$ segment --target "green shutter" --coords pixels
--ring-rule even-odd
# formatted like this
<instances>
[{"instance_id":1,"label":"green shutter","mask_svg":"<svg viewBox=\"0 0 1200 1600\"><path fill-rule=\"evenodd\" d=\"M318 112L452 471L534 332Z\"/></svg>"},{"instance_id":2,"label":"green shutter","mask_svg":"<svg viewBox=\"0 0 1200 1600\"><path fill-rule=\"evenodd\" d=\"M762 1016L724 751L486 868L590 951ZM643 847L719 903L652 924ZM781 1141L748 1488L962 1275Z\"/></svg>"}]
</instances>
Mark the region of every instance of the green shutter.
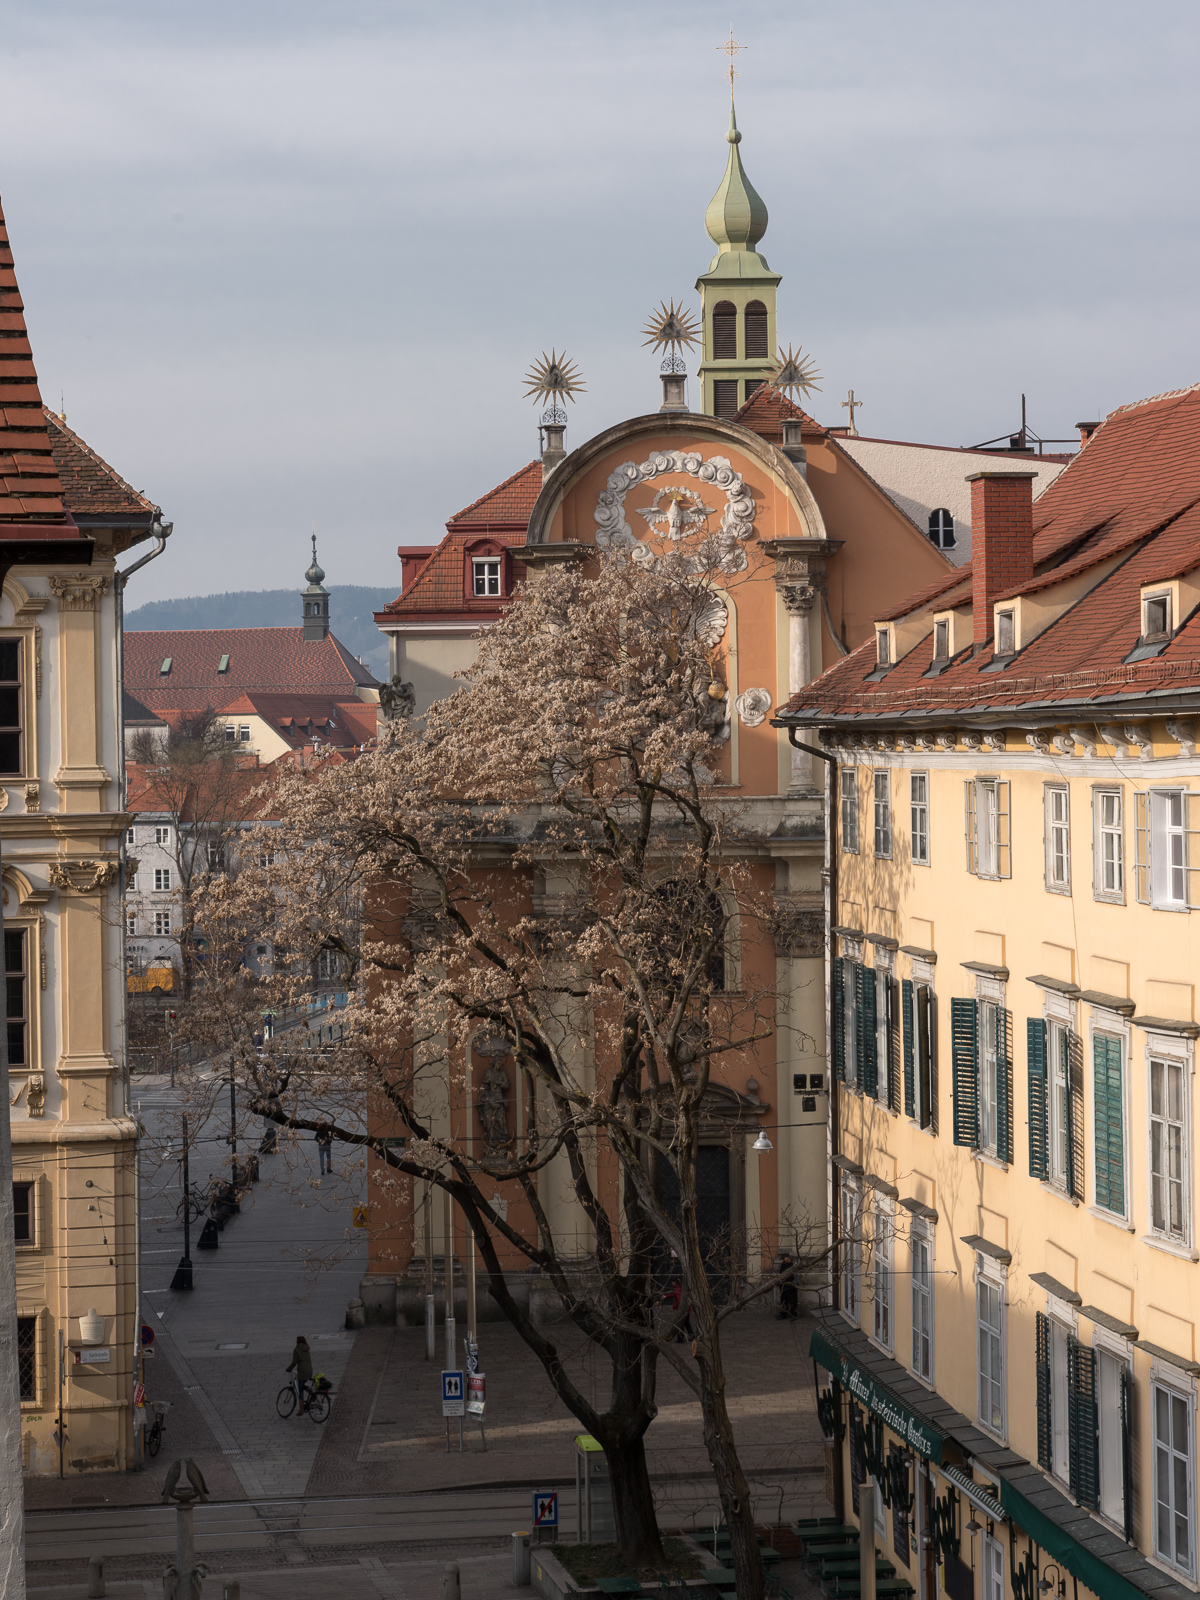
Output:
<instances>
[{"instance_id":1,"label":"green shutter","mask_svg":"<svg viewBox=\"0 0 1200 1600\"><path fill-rule=\"evenodd\" d=\"M1098 1426L1095 1375L1095 1353L1091 1348L1080 1344L1073 1336L1068 1336L1068 1416L1069 1438L1069 1482L1072 1493L1080 1505L1089 1509L1097 1509L1099 1502Z\"/></svg>"},{"instance_id":2,"label":"green shutter","mask_svg":"<svg viewBox=\"0 0 1200 1600\"><path fill-rule=\"evenodd\" d=\"M1012 1163L1012 1063L1009 1043L1012 1033L1012 1022L1011 1013L998 1006L996 1010L997 1047L997 1157L1001 1162Z\"/></svg>"},{"instance_id":3,"label":"green shutter","mask_svg":"<svg viewBox=\"0 0 1200 1600\"><path fill-rule=\"evenodd\" d=\"M859 964L856 970L856 980L859 984L857 1013L858 1045L858 1088L870 1097L875 1098L878 1090L877 1009L876 972L872 969Z\"/></svg>"},{"instance_id":4,"label":"green shutter","mask_svg":"<svg viewBox=\"0 0 1200 1600\"><path fill-rule=\"evenodd\" d=\"M953 1122L953 1143L971 1148L978 1148L978 1116L977 1005L975 999L956 999L951 1002Z\"/></svg>"},{"instance_id":5,"label":"green shutter","mask_svg":"<svg viewBox=\"0 0 1200 1600\"><path fill-rule=\"evenodd\" d=\"M915 1113L914 1036L914 987L911 979L904 979L901 983L901 993L903 1056L904 1113L911 1118Z\"/></svg>"},{"instance_id":6,"label":"green shutter","mask_svg":"<svg viewBox=\"0 0 1200 1600\"><path fill-rule=\"evenodd\" d=\"M832 984L831 1005L832 1042L829 1077L831 1092L834 1084L844 1077L844 1012L845 1008L844 985L845 979L843 958L834 956L831 965Z\"/></svg>"},{"instance_id":7,"label":"green shutter","mask_svg":"<svg viewBox=\"0 0 1200 1600\"><path fill-rule=\"evenodd\" d=\"M1083 1043L1075 1032L1067 1031L1068 1071L1068 1192L1075 1200L1084 1201L1084 1110L1083 1087Z\"/></svg>"},{"instance_id":8,"label":"green shutter","mask_svg":"<svg viewBox=\"0 0 1200 1600\"><path fill-rule=\"evenodd\" d=\"M1029 1172L1032 1177L1045 1181L1048 1177L1047 1107L1046 1028L1044 1018L1028 1018L1027 1023L1029 1152Z\"/></svg>"},{"instance_id":9,"label":"green shutter","mask_svg":"<svg viewBox=\"0 0 1200 1600\"><path fill-rule=\"evenodd\" d=\"M1047 1316L1039 1312L1035 1314L1036 1337L1036 1396L1037 1418L1037 1452L1039 1465L1048 1471L1053 1471L1053 1450L1051 1397L1050 1324Z\"/></svg>"},{"instance_id":10,"label":"green shutter","mask_svg":"<svg viewBox=\"0 0 1200 1600\"><path fill-rule=\"evenodd\" d=\"M1093 1036L1095 1147L1095 1202L1097 1206L1123 1216L1124 1210L1122 1045L1118 1039L1097 1034Z\"/></svg>"},{"instance_id":11,"label":"green shutter","mask_svg":"<svg viewBox=\"0 0 1200 1600\"><path fill-rule=\"evenodd\" d=\"M930 986L922 983L917 989L918 1028L918 1079L920 1087L921 1105L920 1126L928 1129L936 1136L939 1130L937 1048L936 999Z\"/></svg>"},{"instance_id":12,"label":"green shutter","mask_svg":"<svg viewBox=\"0 0 1200 1600\"><path fill-rule=\"evenodd\" d=\"M1126 1542L1132 1544L1134 1540L1133 1499L1133 1466L1132 1427L1133 1411L1132 1374L1128 1366L1122 1365L1120 1372L1120 1399L1122 1446L1123 1529Z\"/></svg>"}]
</instances>

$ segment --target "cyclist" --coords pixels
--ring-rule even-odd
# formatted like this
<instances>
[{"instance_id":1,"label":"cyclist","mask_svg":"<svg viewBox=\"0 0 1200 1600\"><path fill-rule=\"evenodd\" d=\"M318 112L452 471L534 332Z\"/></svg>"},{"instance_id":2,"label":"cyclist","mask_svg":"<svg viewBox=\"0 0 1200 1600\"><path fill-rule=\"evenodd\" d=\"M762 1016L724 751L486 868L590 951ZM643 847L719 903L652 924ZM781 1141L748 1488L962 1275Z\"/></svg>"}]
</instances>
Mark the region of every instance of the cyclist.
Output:
<instances>
[{"instance_id":1,"label":"cyclist","mask_svg":"<svg viewBox=\"0 0 1200 1600\"><path fill-rule=\"evenodd\" d=\"M305 1406L306 1392L311 1383L313 1376L312 1357L306 1338L302 1335L297 1337L291 1362L286 1370L290 1373L295 1369L295 1383L299 1412L303 1412Z\"/></svg>"}]
</instances>

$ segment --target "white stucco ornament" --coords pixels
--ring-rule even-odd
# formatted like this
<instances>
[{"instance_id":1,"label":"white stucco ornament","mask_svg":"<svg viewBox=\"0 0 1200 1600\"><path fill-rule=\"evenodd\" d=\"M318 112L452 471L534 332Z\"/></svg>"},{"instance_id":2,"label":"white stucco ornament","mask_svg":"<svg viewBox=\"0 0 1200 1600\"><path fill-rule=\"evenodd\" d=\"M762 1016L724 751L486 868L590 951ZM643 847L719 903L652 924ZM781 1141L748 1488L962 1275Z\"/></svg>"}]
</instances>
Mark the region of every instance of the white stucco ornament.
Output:
<instances>
[{"instance_id":1,"label":"white stucco ornament","mask_svg":"<svg viewBox=\"0 0 1200 1600\"><path fill-rule=\"evenodd\" d=\"M766 688L755 687L746 690L736 697L735 706L742 723L749 727L757 727L764 722L771 706L772 700L770 692Z\"/></svg>"},{"instance_id":2,"label":"white stucco ornament","mask_svg":"<svg viewBox=\"0 0 1200 1600\"><path fill-rule=\"evenodd\" d=\"M645 506L636 508L651 529L676 542L696 537L698 544L688 563L696 571L712 564L729 573L745 570L748 563L742 543L754 537L755 502L753 495L726 458L715 456L706 460L696 453L675 450L655 453L639 465L629 460L613 470L599 495L595 513L597 547L604 549L628 549L633 560L645 564L653 563L654 555L644 540L635 534L625 516L626 494L650 480L679 473L724 492L726 501L718 530L711 532L709 522L716 510L705 505L698 491L686 484L664 484Z\"/></svg>"}]
</instances>

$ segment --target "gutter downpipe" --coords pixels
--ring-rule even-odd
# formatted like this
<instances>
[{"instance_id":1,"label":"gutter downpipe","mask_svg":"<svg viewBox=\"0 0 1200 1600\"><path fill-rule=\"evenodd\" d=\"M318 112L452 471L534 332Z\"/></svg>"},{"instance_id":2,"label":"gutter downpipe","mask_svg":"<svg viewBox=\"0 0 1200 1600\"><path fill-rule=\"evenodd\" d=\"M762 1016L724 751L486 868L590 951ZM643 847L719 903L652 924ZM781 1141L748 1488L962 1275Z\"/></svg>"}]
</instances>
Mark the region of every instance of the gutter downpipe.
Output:
<instances>
[{"instance_id":1,"label":"gutter downpipe","mask_svg":"<svg viewBox=\"0 0 1200 1600\"><path fill-rule=\"evenodd\" d=\"M157 510L150 531L156 542L154 548L125 569L114 571L116 626L115 649L115 689L116 703L118 808L123 812L127 799L126 772L123 719L123 601L125 585L132 574L162 554L174 523L163 523ZM144 1359L141 1341L141 1275L140 1166L135 1147L134 1178L134 1312L133 1373L134 1387L144 1382ZM121 828L119 841L120 883L120 906L118 920L120 931L120 983L126 986L126 921L124 910L127 858L127 829ZM123 986L121 997L123 1025L124 1079L127 1115L132 1115L132 1091L129 1058L127 1005L127 992ZM133 1426L134 1463L137 1470L144 1469L144 1431ZM135 1420L131 1396L131 1427Z\"/></svg>"},{"instance_id":2,"label":"gutter downpipe","mask_svg":"<svg viewBox=\"0 0 1200 1600\"><path fill-rule=\"evenodd\" d=\"M840 1152L840 1132L839 1077L833 1060L832 989L833 929L838 901L837 864L837 833L839 810L839 770L836 758L814 745L804 743L796 737L796 728L787 724L789 744L825 761L825 859L823 868L825 911L825 1007L827 1070L829 1090L829 1178L828 1183L829 1235L831 1246L831 1300L836 1307L840 1300L839 1214L836 1172L831 1156ZM835 1421L833 1443L835 1515L845 1522L844 1464L841 1431L841 1387L834 1379Z\"/></svg>"}]
</instances>

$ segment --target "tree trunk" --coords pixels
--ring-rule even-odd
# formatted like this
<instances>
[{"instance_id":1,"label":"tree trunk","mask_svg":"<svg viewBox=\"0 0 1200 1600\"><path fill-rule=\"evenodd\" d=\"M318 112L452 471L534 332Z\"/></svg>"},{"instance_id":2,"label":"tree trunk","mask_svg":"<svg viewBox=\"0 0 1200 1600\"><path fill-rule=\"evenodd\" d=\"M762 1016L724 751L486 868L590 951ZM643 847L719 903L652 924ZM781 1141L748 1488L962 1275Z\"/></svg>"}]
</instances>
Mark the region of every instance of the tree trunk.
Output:
<instances>
[{"instance_id":1,"label":"tree trunk","mask_svg":"<svg viewBox=\"0 0 1200 1600\"><path fill-rule=\"evenodd\" d=\"M662 1565L665 1560L645 1453L644 1434L604 1447L609 1471L616 1528L616 1547L619 1560L632 1569Z\"/></svg>"},{"instance_id":2,"label":"tree trunk","mask_svg":"<svg viewBox=\"0 0 1200 1600\"><path fill-rule=\"evenodd\" d=\"M704 1438L731 1542L738 1600L763 1600L764 1590L762 1565L754 1521L750 1492L741 1467L725 1399L725 1380L715 1320L697 1343L697 1362L701 1383L701 1402Z\"/></svg>"}]
</instances>

